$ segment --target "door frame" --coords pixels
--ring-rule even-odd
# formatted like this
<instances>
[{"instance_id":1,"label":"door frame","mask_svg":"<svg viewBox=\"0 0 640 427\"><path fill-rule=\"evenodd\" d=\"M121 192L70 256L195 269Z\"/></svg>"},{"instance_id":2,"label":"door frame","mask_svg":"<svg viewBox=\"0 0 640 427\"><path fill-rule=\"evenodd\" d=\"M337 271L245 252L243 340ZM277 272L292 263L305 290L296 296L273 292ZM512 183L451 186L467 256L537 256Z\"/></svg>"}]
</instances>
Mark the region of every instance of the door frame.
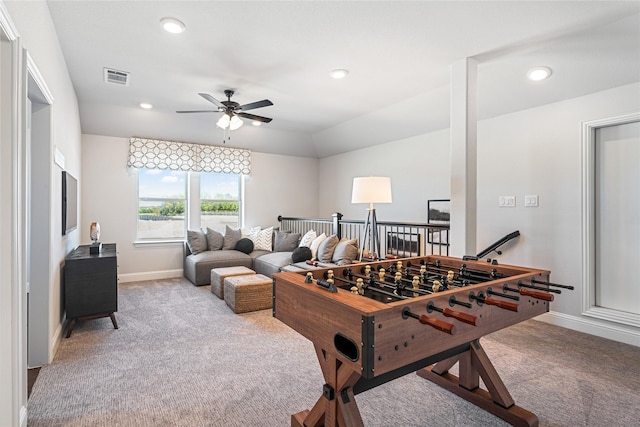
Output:
<instances>
[{"instance_id":1,"label":"door frame","mask_svg":"<svg viewBox=\"0 0 640 427\"><path fill-rule=\"evenodd\" d=\"M582 298L582 315L622 324L635 327L640 327L640 315L602 307L596 306L595 251L595 168L596 162L595 153L596 131L601 128L631 123L640 122L640 111L628 114L591 121L583 122L582 127L582 188L583 196L582 219L583 248L582 252L583 264L583 273L584 282Z\"/></svg>"}]
</instances>

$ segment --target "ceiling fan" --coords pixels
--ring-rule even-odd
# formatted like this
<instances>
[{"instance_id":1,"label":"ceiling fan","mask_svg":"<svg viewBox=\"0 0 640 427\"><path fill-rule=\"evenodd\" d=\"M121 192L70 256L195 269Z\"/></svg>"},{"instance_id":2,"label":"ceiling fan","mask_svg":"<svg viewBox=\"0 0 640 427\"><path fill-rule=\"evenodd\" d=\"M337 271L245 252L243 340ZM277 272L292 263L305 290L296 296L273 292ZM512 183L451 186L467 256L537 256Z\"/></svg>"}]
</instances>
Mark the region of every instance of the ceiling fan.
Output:
<instances>
[{"instance_id":1,"label":"ceiling fan","mask_svg":"<svg viewBox=\"0 0 640 427\"><path fill-rule=\"evenodd\" d=\"M236 130L244 123L238 118L241 117L260 123L269 123L273 119L265 117L247 113L245 111L273 105L271 101L266 99L242 105L234 101L230 101L235 91L229 89L224 91L227 97L227 101L219 101L209 94L205 93L199 93L200 96L217 106L218 110L203 110L181 111L175 111L178 113L196 113L223 112L224 114L216 124L223 129Z\"/></svg>"}]
</instances>

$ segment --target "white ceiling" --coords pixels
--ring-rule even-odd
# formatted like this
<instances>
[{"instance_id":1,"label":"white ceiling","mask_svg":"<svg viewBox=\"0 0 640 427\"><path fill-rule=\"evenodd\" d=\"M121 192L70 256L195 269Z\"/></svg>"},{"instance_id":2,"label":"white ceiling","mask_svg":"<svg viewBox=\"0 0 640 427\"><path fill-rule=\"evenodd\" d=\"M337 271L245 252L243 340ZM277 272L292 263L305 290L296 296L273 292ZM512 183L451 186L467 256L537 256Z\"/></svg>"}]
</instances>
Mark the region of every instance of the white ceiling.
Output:
<instances>
[{"instance_id":1,"label":"white ceiling","mask_svg":"<svg viewBox=\"0 0 640 427\"><path fill-rule=\"evenodd\" d=\"M177 114L175 110L199 110L216 108L196 94L206 92L223 101L225 88L237 90L233 100L243 104L269 98L275 105L249 112L273 118L272 122L256 128L247 123L231 135L230 146L270 153L322 157L449 127L449 76L451 64L470 56L478 61L478 114L481 119L640 81L640 2L636 1L409 1L73 1L47 0L78 99L83 133L123 137L136 136L221 145L224 133L214 125L221 113ZM104 66L132 73L129 87L102 82ZM525 79L527 69L543 64L553 68L552 78L534 84ZM161 30L159 20L170 15L186 23L186 32L175 36ZM349 77L333 81L328 73L335 68L349 68ZM143 110L137 105L144 101L154 105L153 110Z\"/></svg>"}]
</instances>

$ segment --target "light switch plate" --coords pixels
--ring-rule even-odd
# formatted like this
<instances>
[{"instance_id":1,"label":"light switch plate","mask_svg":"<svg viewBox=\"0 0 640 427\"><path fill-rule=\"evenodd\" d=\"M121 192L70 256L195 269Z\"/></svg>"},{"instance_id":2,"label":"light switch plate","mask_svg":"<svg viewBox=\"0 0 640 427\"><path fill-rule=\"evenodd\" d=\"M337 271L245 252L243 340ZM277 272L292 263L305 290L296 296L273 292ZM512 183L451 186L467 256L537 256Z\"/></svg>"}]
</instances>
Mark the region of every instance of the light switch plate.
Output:
<instances>
[{"instance_id":1,"label":"light switch plate","mask_svg":"<svg viewBox=\"0 0 640 427\"><path fill-rule=\"evenodd\" d=\"M538 205L538 195L525 195L525 207L537 207Z\"/></svg>"}]
</instances>

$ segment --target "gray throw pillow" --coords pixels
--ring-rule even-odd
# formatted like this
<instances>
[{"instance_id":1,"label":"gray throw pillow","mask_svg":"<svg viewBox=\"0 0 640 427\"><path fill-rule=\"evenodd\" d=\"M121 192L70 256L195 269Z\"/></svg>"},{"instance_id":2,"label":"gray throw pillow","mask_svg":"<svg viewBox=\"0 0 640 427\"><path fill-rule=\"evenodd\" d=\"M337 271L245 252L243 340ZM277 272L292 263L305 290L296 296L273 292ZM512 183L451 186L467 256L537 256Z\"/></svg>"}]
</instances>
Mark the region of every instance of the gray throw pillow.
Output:
<instances>
[{"instance_id":1,"label":"gray throw pillow","mask_svg":"<svg viewBox=\"0 0 640 427\"><path fill-rule=\"evenodd\" d=\"M235 249L237 242L242 238L241 229L233 230L228 225L224 227L226 227L223 246L222 249L225 250L231 249Z\"/></svg>"},{"instance_id":2,"label":"gray throw pillow","mask_svg":"<svg viewBox=\"0 0 640 427\"><path fill-rule=\"evenodd\" d=\"M318 248L317 255L316 257L319 262L330 263L332 260L333 253L339 241L337 235L333 234L322 241Z\"/></svg>"},{"instance_id":3,"label":"gray throw pillow","mask_svg":"<svg viewBox=\"0 0 640 427\"><path fill-rule=\"evenodd\" d=\"M224 242L224 236L220 233L207 227L206 237L208 245L208 250L218 250L222 249Z\"/></svg>"},{"instance_id":4,"label":"gray throw pillow","mask_svg":"<svg viewBox=\"0 0 640 427\"><path fill-rule=\"evenodd\" d=\"M301 235L300 233L295 233L279 231L275 231L273 252L289 252L295 250L298 246Z\"/></svg>"},{"instance_id":5,"label":"gray throw pillow","mask_svg":"<svg viewBox=\"0 0 640 427\"><path fill-rule=\"evenodd\" d=\"M358 254L357 239L350 239L343 238L336 246L331 261L339 265L344 265L351 264L356 258Z\"/></svg>"},{"instance_id":6,"label":"gray throw pillow","mask_svg":"<svg viewBox=\"0 0 640 427\"><path fill-rule=\"evenodd\" d=\"M188 247L192 254L197 254L203 252L207 250L207 241L204 233L200 230L187 230L187 243Z\"/></svg>"}]
</instances>

